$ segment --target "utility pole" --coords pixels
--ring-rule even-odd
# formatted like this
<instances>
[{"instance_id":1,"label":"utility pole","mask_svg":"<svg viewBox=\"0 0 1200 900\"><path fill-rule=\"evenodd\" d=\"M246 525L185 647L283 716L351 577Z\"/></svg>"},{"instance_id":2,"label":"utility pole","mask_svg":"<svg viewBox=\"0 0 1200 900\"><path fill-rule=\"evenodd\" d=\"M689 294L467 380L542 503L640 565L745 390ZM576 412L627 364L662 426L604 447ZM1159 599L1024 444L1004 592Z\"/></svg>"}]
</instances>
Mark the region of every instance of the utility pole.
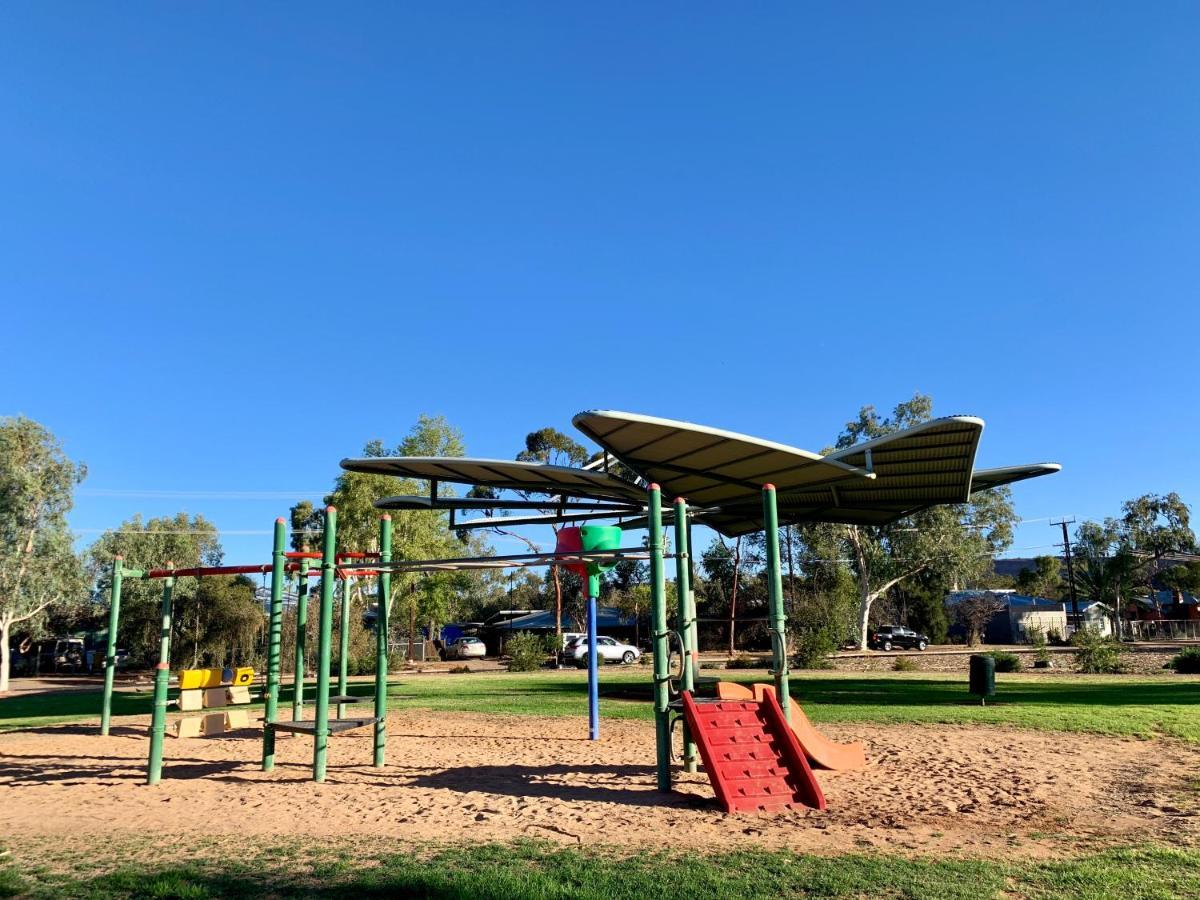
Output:
<instances>
[{"instance_id":1,"label":"utility pole","mask_svg":"<svg viewBox=\"0 0 1200 900\"><path fill-rule=\"evenodd\" d=\"M1078 630L1081 624L1079 611L1070 541L1067 526L1075 522L1074 516L1070 519L1064 519L1056 522L1052 521L1051 525L1061 526L1063 538L1063 544L1066 560L1074 626Z\"/></svg>"}]
</instances>

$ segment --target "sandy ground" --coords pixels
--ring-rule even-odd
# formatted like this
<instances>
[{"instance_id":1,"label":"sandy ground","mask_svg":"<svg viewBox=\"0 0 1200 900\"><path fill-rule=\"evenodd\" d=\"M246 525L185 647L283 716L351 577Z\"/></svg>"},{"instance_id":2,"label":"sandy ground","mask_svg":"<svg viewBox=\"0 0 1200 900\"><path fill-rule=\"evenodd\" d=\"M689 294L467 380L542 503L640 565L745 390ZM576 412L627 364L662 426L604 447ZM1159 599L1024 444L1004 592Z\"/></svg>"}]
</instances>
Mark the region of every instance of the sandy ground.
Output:
<instances>
[{"instance_id":1,"label":"sandy ground","mask_svg":"<svg viewBox=\"0 0 1200 900\"><path fill-rule=\"evenodd\" d=\"M255 731L181 741L168 738L164 781L154 788L143 784L148 719L125 719L104 739L91 726L63 725L0 735L0 833L13 838L87 840L116 831L178 835L382 837L409 843L536 839L591 846L722 849L751 845L825 853L874 848L912 855L945 853L1001 857L1019 845L1023 856L1054 856L1105 843L1200 843L1200 748L1179 744L993 728L941 726L830 727L831 738L866 740L871 765L862 772L818 773L830 809L772 816L726 815L717 809L705 774L678 775L676 794L663 796L654 790L653 727L648 723L605 720L600 742L585 740L585 724L575 719L411 712L390 716L387 768L372 769L370 729L333 736L328 781L320 786L310 781L311 737L280 739L275 772L260 772L261 740Z\"/></svg>"}]
</instances>

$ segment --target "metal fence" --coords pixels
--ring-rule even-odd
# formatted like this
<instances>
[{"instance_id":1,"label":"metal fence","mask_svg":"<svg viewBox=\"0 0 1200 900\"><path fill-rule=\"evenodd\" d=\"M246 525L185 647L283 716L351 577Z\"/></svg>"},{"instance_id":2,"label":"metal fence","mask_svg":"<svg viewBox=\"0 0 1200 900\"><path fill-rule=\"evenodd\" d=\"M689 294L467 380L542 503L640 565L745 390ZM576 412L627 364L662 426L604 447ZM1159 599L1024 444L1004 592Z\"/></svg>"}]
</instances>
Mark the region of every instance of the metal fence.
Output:
<instances>
[{"instance_id":1,"label":"metal fence","mask_svg":"<svg viewBox=\"0 0 1200 900\"><path fill-rule=\"evenodd\" d=\"M1123 623L1123 627L1128 629L1128 635L1132 640L1153 641L1200 640L1200 620L1156 620L1144 621L1134 620Z\"/></svg>"}]
</instances>

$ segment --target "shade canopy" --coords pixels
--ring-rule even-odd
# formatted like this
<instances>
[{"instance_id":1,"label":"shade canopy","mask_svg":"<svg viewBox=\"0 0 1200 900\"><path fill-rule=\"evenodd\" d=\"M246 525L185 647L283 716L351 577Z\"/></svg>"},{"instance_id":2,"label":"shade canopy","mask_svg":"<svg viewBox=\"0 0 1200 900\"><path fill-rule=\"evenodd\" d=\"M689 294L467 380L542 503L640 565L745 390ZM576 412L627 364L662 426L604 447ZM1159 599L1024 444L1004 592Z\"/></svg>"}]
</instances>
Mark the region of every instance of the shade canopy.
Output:
<instances>
[{"instance_id":1,"label":"shade canopy","mask_svg":"<svg viewBox=\"0 0 1200 900\"><path fill-rule=\"evenodd\" d=\"M571 504L565 498L605 501L627 506L620 511L602 510L596 517L633 516L624 527L643 525L646 484L659 483L667 499L686 497L695 519L730 537L763 529L762 488L767 483L775 485L780 524L823 522L881 526L935 505L967 503L973 493L1060 471L1061 466L1051 463L973 470L984 421L973 416L952 416L928 422L824 455L742 434L689 423L624 412L592 410L580 413L572 420L579 429L636 474L642 483L627 480L596 467L577 468L501 460L428 457L387 457L343 460L342 467L351 471L477 485L548 495L554 499L536 505L540 508L584 508L587 503ZM505 501L423 501L407 497L389 498L376 504L386 509L504 507ZM512 523L532 524L564 520L529 515ZM464 527L482 527L485 522L470 522ZM569 519L583 519L587 514L575 513Z\"/></svg>"},{"instance_id":2,"label":"shade canopy","mask_svg":"<svg viewBox=\"0 0 1200 900\"><path fill-rule=\"evenodd\" d=\"M424 480L432 480L548 494L564 494L568 496L645 502L645 489L607 472L529 462L468 458L430 457L369 457L342 460L341 467L349 471Z\"/></svg>"},{"instance_id":3,"label":"shade canopy","mask_svg":"<svg viewBox=\"0 0 1200 900\"><path fill-rule=\"evenodd\" d=\"M690 503L702 506L716 506L758 498L764 483L773 483L781 491L812 486L871 481L873 476L862 468L805 450L741 434L678 421L616 411L585 411L573 418L576 427L648 482L658 483L669 497L686 497Z\"/></svg>"}]
</instances>

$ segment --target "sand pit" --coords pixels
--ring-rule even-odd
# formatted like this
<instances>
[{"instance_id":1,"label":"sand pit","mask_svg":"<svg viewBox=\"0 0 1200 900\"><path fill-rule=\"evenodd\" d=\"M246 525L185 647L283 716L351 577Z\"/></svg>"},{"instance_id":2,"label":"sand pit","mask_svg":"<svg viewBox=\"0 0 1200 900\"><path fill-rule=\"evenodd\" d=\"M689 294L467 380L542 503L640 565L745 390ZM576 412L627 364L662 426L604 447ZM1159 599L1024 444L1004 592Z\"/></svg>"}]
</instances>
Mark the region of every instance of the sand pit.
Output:
<instances>
[{"instance_id":1,"label":"sand pit","mask_svg":"<svg viewBox=\"0 0 1200 900\"><path fill-rule=\"evenodd\" d=\"M1160 839L1193 844L1199 835L1196 795L1187 785L1200 777L1200 748L1180 744L992 728L943 726L829 727L832 739L867 741L870 765L864 772L818 773L830 810L766 817L725 815L716 808L705 774L678 775L676 795L663 796L654 791L654 731L650 723L605 720L600 742L584 740L586 724L569 718L511 717L412 711L390 716L387 768L372 769L370 729L338 735L330 740L330 779L322 786L310 782L311 738L280 739L276 771L259 771L260 739L255 731L183 741L168 739L164 782L155 788L143 785L148 718L121 720L106 739L91 726L58 726L0 735L0 829L11 837L76 837L123 831L172 835L385 837L402 842L504 841L526 837L593 847L725 849L749 845L817 852L876 849L911 854L950 852L1000 857L1018 843L1027 855L1060 855L1082 840L1089 846Z\"/></svg>"}]
</instances>

